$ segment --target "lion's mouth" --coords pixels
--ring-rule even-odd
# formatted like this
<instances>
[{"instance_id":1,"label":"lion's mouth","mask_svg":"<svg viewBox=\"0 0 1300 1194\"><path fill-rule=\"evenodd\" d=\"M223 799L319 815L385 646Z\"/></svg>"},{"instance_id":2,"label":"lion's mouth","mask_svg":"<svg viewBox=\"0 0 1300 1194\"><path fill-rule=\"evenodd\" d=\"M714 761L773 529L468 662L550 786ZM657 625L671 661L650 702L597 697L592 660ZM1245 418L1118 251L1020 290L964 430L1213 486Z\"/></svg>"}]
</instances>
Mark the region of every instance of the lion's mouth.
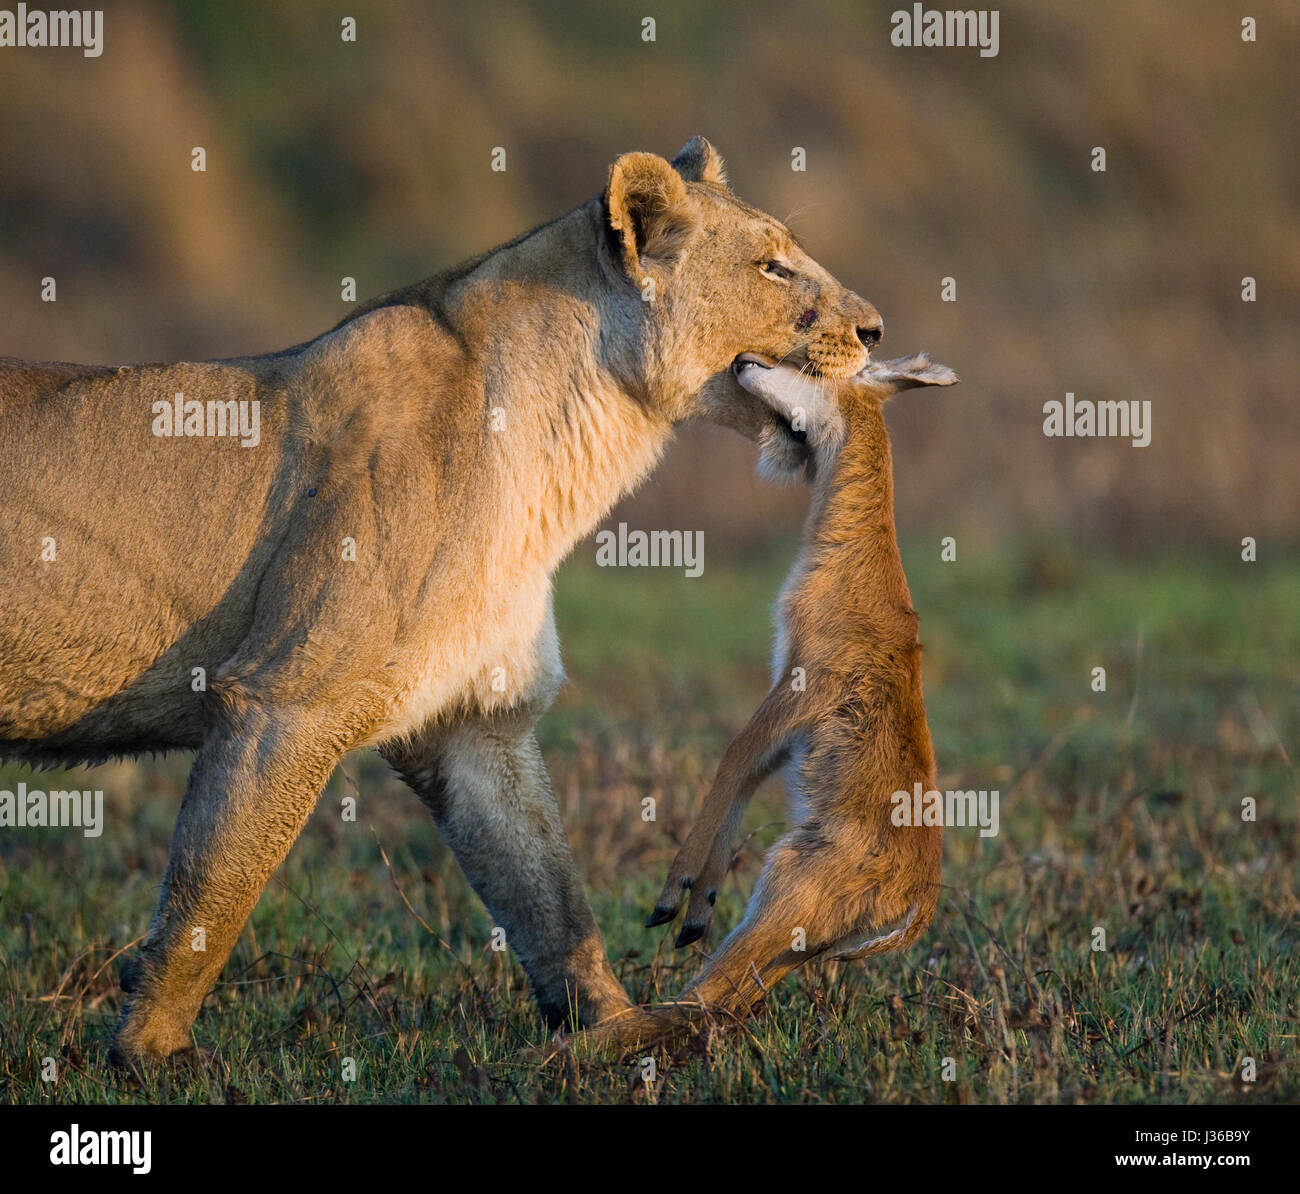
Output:
<instances>
[{"instance_id":1,"label":"lion's mouth","mask_svg":"<svg viewBox=\"0 0 1300 1194\"><path fill-rule=\"evenodd\" d=\"M738 380L749 370L770 370L776 367L776 363L754 352L742 352L733 360L732 369ZM774 407L769 403L765 403L775 425L796 445L802 446L807 444L807 434L805 430L795 428L787 415Z\"/></svg>"},{"instance_id":2,"label":"lion's mouth","mask_svg":"<svg viewBox=\"0 0 1300 1194\"><path fill-rule=\"evenodd\" d=\"M738 375L747 369L753 367L764 369L773 368L775 363L753 352L741 352L733 362L733 368Z\"/></svg>"}]
</instances>

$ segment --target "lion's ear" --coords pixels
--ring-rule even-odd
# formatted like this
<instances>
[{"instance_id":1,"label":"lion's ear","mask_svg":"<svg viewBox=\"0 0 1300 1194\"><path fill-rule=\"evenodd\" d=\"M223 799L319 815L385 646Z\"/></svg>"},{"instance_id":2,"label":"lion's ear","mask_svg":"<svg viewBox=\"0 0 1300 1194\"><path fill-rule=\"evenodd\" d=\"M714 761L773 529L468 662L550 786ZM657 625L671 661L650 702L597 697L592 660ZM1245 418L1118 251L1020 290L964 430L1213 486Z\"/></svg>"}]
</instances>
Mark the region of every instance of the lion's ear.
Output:
<instances>
[{"instance_id":1,"label":"lion's ear","mask_svg":"<svg viewBox=\"0 0 1300 1194\"><path fill-rule=\"evenodd\" d=\"M671 164L686 181L704 182L726 187L727 181L724 160L707 139L698 135L691 138L673 159Z\"/></svg>"},{"instance_id":2,"label":"lion's ear","mask_svg":"<svg viewBox=\"0 0 1300 1194\"><path fill-rule=\"evenodd\" d=\"M648 153L630 153L621 156L612 164L604 200L608 222L623 266L638 283L646 272L658 268L671 269L698 226L698 219L690 204L683 179L664 158Z\"/></svg>"}]
</instances>

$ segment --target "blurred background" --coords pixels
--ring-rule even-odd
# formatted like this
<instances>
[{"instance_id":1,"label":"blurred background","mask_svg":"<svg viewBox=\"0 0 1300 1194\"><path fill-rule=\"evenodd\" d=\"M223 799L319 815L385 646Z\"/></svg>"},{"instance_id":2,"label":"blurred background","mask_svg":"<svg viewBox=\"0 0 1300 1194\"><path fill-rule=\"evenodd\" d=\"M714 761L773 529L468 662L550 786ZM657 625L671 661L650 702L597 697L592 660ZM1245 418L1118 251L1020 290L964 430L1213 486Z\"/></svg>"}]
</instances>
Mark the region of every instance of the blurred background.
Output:
<instances>
[{"instance_id":1,"label":"blurred background","mask_svg":"<svg viewBox=\"0 0 1300 1194\"><path fill-rule=\"evenodd\" d=\"M889 413L898 464L899 524L904 537L954 535L965 546L1089 544L1136 552L1175 545L1238 552L1241 536L1295 542L1300 520L1297 318L1300 313L1300 148L1295 67L1300 46L1300 8L1280 0L1251 4L1259 41L1242 43L1239 12L1214 3L1004 3L998 55L891 47L890 3L514 3L250 3L112 4L101 58L66 50L7 50L0 59L0 354L106 363L236 355L284 347L321 333L347 313L339 279L356 277L359 301L440 270L574 206L601 189L610 160L627 149L674 153L692 133L706 134L726 157L736 193L789 222L819 260L883 311L890 355L925 348L963 375L959 390L910 395ZM687 429L664 466L619 517L647 525L704 529L710 557L759 552L796 527L804 495L756 483L751 449L725 431ZM1085 399L1150 399L1153 443L1044 438L1042 404L1069 391ZM340 40L341 17L357 18L356 44ZM58 302L41 302L42 277L57 278ZM1242 277L1257 279L1258 302L1241 302ZM191 148L206 148L207 173L190 170ZM492 147L507 149L508 171L491 172ZM807 150L807 172L790 170L792 147ZM942 278L957 280L957 302L940 301ZM1106 173L1090 169L1094 145L1107 149ZM656 17L656 41L642 41L643 15Z\"/></svg>"}]
</instances>

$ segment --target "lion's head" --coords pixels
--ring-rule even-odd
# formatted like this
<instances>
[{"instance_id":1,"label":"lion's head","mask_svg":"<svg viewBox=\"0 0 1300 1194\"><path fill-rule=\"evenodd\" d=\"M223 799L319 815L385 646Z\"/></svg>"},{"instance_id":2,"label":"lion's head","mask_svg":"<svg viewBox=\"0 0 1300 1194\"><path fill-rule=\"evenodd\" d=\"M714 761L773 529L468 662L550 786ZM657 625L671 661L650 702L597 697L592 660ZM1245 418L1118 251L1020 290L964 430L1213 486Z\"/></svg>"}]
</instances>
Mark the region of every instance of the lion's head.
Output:
<instances>
[{"instance_id":1,"label":"lion's head","mask_svg":"<svg viewBox=\"0 0 1300 1194\"><path fill-rule=\"evenodd\" d=\"M726 184L722 159L707 141L697 136L671 162L651 153L628 153L614 161L602 202L606 233L600 258L615 291L618 322L638 322L637 351L618 363L630 389L672 419L704 417L758 440L770 454L780 443L793 455L803 450L806 429L791 427L779 411L741 388L731 366L747 354L800 369L809 377L836 380L858 373L882 334L882 318L871 304L844 287L804 251L791 232L775 219L736 198Z\"/></svg>"}]
</instances>

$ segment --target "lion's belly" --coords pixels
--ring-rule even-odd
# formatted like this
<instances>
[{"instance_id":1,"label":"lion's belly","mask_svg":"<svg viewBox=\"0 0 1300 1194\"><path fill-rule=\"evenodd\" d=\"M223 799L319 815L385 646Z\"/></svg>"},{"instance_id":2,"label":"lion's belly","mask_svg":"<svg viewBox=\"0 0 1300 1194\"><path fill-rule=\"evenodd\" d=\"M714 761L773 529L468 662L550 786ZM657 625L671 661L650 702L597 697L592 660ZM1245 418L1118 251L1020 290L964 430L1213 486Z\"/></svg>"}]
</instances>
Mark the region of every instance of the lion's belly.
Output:
<instances>
[{"instance_id":1,"label":"lion's belly","mask_svg":"<svg viewBox=\"0 0 1300 1194\"><path fill-rule=\"evenodd\" d=\"M109 755L197 747L203 738L206 686L220 665L246 635L252 614L252 594L233 586L223 599L210 600L192 622L180 610L197 603L189 590L156 582L152 593L141 592L139 577L123 567L83 572L72 585L13 595L0 627L0 755L73 761Z\"/></svg>"},{"instance_id":2,"label":"lion's belly","mask_svg":"<svg viewBox=\"0 0 1300 1194\"><path fill-rule=\"evenodd\" d=\"M563 677L551 609L550 579L544 572L498 594L479 594L479 599L461 606L461 613L443 621L425 646L413 655L406 680L401 683L386 718L366 740L371 744L416 732L427 723L460 719L490 719L526 713L536 717L549 705Z\"/></svg>"}]
</instances>

